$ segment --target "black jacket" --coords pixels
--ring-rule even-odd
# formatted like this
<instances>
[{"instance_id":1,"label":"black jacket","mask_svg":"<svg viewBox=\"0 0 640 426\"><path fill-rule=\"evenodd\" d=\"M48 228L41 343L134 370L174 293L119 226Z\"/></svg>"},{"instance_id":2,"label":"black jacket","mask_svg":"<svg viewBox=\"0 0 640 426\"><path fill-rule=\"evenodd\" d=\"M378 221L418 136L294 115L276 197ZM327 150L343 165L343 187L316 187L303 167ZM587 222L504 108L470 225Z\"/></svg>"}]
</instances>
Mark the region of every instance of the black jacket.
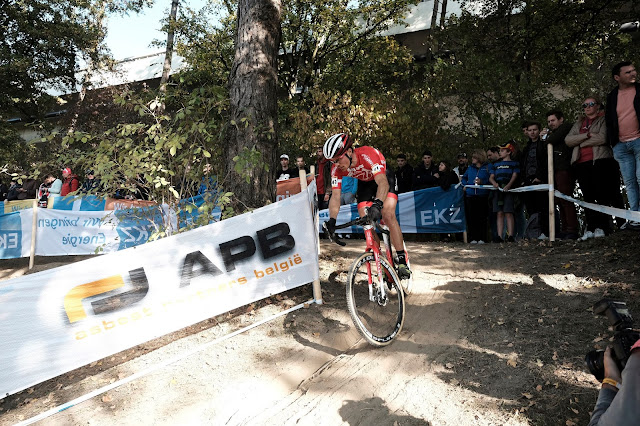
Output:
<instances>
[{"instance_id":1,"label":"black jacket","mask_svg":"<svg viewBox=\"0 0 640 426\"><path fill-rule=\"evenodd\" d=\"M617 112L617 103L619 87L616 87L608 94L606 102L605 119L607 131L607 141L613 148L619 141L619 130ZM636 92L633 103L639 123L640 121L640 83L635 84Z\"/></svg>"},{"instance_id":2,"label":"black jacket","mask_svg":"<svg viewBox=\"0 0 640 426\"><path fill-rule=\"evenodd\" d=\"M432 162L431 166L427 169L422 161L413 171L413 191L437 186L438 186L438 182L437 178L432 175L438 172L438 167Z\"/></svg>"},{"instance_id":3,"label":"black jacket","mask_svg":"<svg viewBox=\"0 0 640 426\"><path fill-rule=\"evenodd\" d=\"M545 143L539 139L535 142L529 141L523 150L520 162L520 175L523 186L531 185L534 178L538 178L541 182L539 183L547 183L547 158L546 143ZM536 149L536 171L535 176L527 176L526 164L529 156L529 151L532 149Z\"/></svg>"},{"instance_id":4,"label":"black jacket","mask_svg":"<svg viewBox=\"0 0 640 426\"><path fill-rule=\"evenodd\" d=\"M443 172L439 172L438 184L443 190L447 191L451 186L460 182L458 175L452 170Z\"/></svg>"},{"instance_id":5,"label":"black jacket","mask_svg":"<svg viewBox=\"0 0 640 426\"><path fill-rule=\"evenodd\" d=\"M563 122L557 129L550 133L545 141L548 144L553 145L553 163L554 171L563 171L570 170L571 166L571 159L573 148L571 148L565 143L565 139L571 130L573 125L567 122ZM545 157L546 159L546 152Z\"/></svg>"},{"instance_id":6,"label":"black jacket","mask_svg":"<svg viewBox=\"0 0 640 426\"><path fill-rule=\"evenodd\" d=\"M402 168L398 168L395 172L396 180L398 188L398 193L402 193L409 192L413 190L412 182L413 178L413 168L407 162Z\"/></svg>"}]
</instances>

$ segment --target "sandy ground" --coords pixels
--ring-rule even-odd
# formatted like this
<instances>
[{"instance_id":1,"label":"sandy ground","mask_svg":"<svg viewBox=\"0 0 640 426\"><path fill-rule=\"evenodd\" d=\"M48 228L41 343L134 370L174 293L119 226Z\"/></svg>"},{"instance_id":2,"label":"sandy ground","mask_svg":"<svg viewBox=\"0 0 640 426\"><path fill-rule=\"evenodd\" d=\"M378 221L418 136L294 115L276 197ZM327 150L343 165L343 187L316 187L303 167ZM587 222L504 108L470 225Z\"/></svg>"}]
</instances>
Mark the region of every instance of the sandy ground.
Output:
<instances>
[{"instance_id":1,"label":"sandy ground","mask_svg":"<svg viewBox=\"0 0 640 426\"><path fill-rule=\"evenodd\" d=\"M574 242L469 245L438 242L409 242L416 289L407 299L407 318L401 335L389 346L378 350L369 346L356 334L346 309L345 282L350 263L362 249L363 241L350 240L345 248L322 241L321 276L324 303L291 312L222 342L208 345L204 350L47 418L41 424L136 424L183 424L444 425L530 425L586 424L596 399L598 383L583 367L584 354L596 346L603 346L612 335L604 318L594 316L589 308L604 295L627 301L633 313L640 314L637 301L639 234L628 231L602 239ZM312 298L309 285L234 311L120 353L0 400L0 425L14 424L156 364L211 343L220 337ZM24 274L28 259L0 263L0 280ZM70 258L37 258L37 270L58 266Z\"/></svg>"}]
</instances>

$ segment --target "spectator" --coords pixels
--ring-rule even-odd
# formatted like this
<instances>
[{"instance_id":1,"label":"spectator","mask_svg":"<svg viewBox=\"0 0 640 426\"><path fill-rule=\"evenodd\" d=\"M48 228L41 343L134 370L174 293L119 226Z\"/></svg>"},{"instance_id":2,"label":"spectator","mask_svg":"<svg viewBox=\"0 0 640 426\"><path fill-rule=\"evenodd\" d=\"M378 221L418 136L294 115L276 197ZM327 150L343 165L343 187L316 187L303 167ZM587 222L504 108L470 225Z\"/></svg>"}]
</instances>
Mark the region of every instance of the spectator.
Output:
<instances>
[{"instance_id":1,"label":"spectator","mask_svg":"<svg viewBox=\"0 0 640 426\"><path fill-rule=\"evenodd\" d=\"M490 163L494 163L498 161L500 161L499 148L500 147L494 146L489 148L488 148L486 152L487 160Z\"/></svg>"},{"instance_id":2,"label":"spectator","mask_svg":"<svg viewBox=\"0 0 640 426\"><path fill-rule=\"evenodd\" d=\"M19 183L17 179L13 179L6 198L7 201L30 199L36 198L38 187L38 182L34 179L26 179L23 183Z\"/></svg>"},{"instance_id":3,"label":"spectator","mask_svg":"<svg viewBox=\"0 0 640 426\"><path fill-rule=\"evenodd\" d=\"M38 207L46 208L48 204L49 190L51 186L55 179L55 178L52 174L48 174L43 181L39 187L36 197L39 201L38 202Z\"/></svg>"},{"instance_id":4,"label":"spectator","mask_svg":"<svg viewBox=\"0 0 640 426\"><path fill-rule=\"evenodd\" d=\"M441 161L438 166L438 184L443 190L447 191L453 185L459 183L459 178L457 174L451 169L450 164L446 161Z\"/></svg>"},{"instance_id":5,"label":"spectator","mask_svg":"<svg viewBox=\"0 0 640 426\"><path fill-rule=\"evenodd\" d=\"M478 243L483 244L487 234L488 209L487 209L489 193L490 191L486 189L470 188L464 188L465 195L464 199L468 238L472 244ZM463 185L484 185L489 184L490 169L490 164L486 159L486 154L481 150L475 150L472 155L472 162L463 175L461 181Z\"/></svg>"},{"instance_id":6,"label":"spectator","mask_svg":"<svg viewBox=\"0 0 640 426\"><path fill-rule=\"evenodd\" d=\"M306 164L304 158L305 157L299 156L297 157L296 158L296 165L298 170L304 170L305 172L305 174L308 174L310 172L309 168Z\"/></svg>"},{"instance_id":7,"label":"spectator","mask_svg":"<svg viewBox=\"0 0 640 426\"><path fill-rule=\"evenodd\" d=\"M398 193L403 193L412 191L412 183L413 169L411 165L407 161L405 154L402 153L397 155L397 168L395 172L396 180L398 187Z\"/></svg>"},{"instance_id":8,"label":"spectator","mask_svg":"<svg viewBox=\"0 0 640 426\"><path fill-rule=\"evenodd\" d=\"M34 199L36 198L39 185L35 179L26 179L22 185L22 190L17 199Z\"/></svg>"},{"instance_id":9,"label":"spectator","mask_svg":"<svg viewBox=\"0 0 640 426\"><path fill-rule=\"evenodd\" d=\"M518 240L524 238L525 233L527 226L527 220L524 201L520 195L514 193L514 210L515 232L515 239ZM511 157L512 160L521 163L522 154L515 139L512 139L509 143L513 146L514 152ZM521 175L519 175L514 187L519 187L521 184Z\"/></svg>"},{"instance_id":10,"label":"spectator","mask_svg":"<svg viewBox=\"0 0 640 426\"><path fill-rule=\"evenodd\" d=\"M438 185L438 170L436 166L432 161L432 154L430 150L424 150L422 157L422 162L413 170L412 182L413 190L417 190L434 187Z\"/></svg>"},{"instance_id":11,"label":"spectator","mask_svg":"<svg viewBox=\"0 0 640 426\"><path fill-rule=\"evenodd\" d=\"M515 241L514 236L515 225L513 213L514 211L514 198L513 194L508 192L513 187L517 180L520 171L518 162L511 160L511 155L515 152L515 148L511 143L507 142L499 147L501 160L491 166L489 179L490 183L496 188L502 188L503 191L498 192L494 197L493 202L493 211L497 213L497 238L495 242L511 242ZM507 231L509 235L507 238L503 238L504 224L506 219Z\"/></svg>"},{"instance_id":12,"label":"spectator","mask_svg":"<svg viewBox=\"0 0 640 426\"><path fill-rule=\"evenodd\" d=\"M467 154L463 152L458 154L457 158L458 166L453 169L456 174L457 174L458 178L461 178L464 174L468 167L468 163Z\"/></svg>"},{"instance_id":13,"label":"spectator","mask_svg":"<svg viewBox=\"0 0 640 426\"><path fill-rule=\"evenodd\" d=\"M608 95L605 116L608 142L612 146L614 158L618 162L626 189L630 210L635 211L640 211L640 158L640 84L636 81L637 73L632 63L625 61L614 66L611 74L618 84ZM630 221L623 225L623 228L629 227L635 229L640 229L640 222Z\"/></svg>"},{"instance_id":14,"label":"spectator","mask_svg":"<svg viewBox=\"0 0 640 426\"><path fill-rule=\"evenodd\" d=\"M316 181L318 201L318 209L321 210L327 209L332 192L331 183L331 163L324 157L322 147L317 148L317 156Z\"/></svg>"},{"instance_id":15,"label":"spectator","mask_svg":"<svg viewBox=\"0 0 640 426\"><path fill-rule=\"evenodd\" d=\"M529 186L547 183L547 154L546 145L540 138L541 124L536 122L530 122L527 128L528 142L522 153L522 157L520 163L520 168L522 175L522 186ZM522 199L524 202L530 219L535 214L537 214L542 234L540 237L545 238L548 233L548 194L544 191L531 191L523 194Z\"/></svg>"},{"instance_id":16,"label":"spectator","mask_svg":"<svg viewBox=\"0 0 640 426\"><path fill-rule=\"evenodd\" d=\"M297 169L291 168L289 166L289 156L286 154L282 154L280 157L280 164L281 168L277 172L277 181L291 179L299 176Z\"/></svg>"},{"instance_id":17,"label":"spectator","mask_svg":"<svg viewBox=\"0 0 640 426\"><path fill-rule=\"evenodd\" d=\"M496 191L489 191L488 202L488 214L491 233L491 241L498 241L498 234L496 226L497 222L497 213L493 211L493 199L497 193ZM490 166L501 160L500 159L499 150L498 146L492 146L486 150L487 156L487 160Z\"/></svg>"},{"instance_id":18,"label":"spectator","mask_svg":"<svg viewBox=\"0 0 640 426\"><path fill-rule=\"evenodd\" d=\"M86 194L90 193L95 194L100 188L100 180L95 177L93 170L87 170L85 174L86 178L81 187L80 192Z\"/></svg>"},{"instance_id":19,"label":"spectator","mask_svg":"<svg viewBox=\"0 0 640 426\"><path fill-rule=\"evenodd\" d=\"M4 184L5 183L0 181L0 201L4 201L6 199L9 188Z\"/></svg>"},{"instance_id":20,"label":"spectator","mask_svg":"<svg viewBox=\"0 0 640 426\"><path fill-rule=\"evenodd\" d=\"M606 143L606 126L600 102L595 97L587 97L582 104L584 115L578 119L565 139L566 144L572 148L571 163L585 202L620 208L624 208L622 196L620 189L620 174L618 165L614 158L611 146ZM599 212L589 209L585 209L585 215L586 225L583 239L587 239L596 235L603 236L610 233L613 228L611 217Z\"/></svg>"},{"instance_id":21,"label":"spectator","mask_svg":"<svg viewBox=\"0 0 640 426\"><path fill-rule=\"evenodd\" d=\"M573 126L569 123L564 121L564 116L562 112L558 110L552 110L547 113L547 117L548 129L545 129L541 134L545 142L553 146L553 155L554 183L555 189L568 196L573 197L575 185L575 179L574 174L571 169L571 161L572 149L565 142L565 138ZM558 234L558 239L577 239L579 225L576 210L574 203L557 197L555 200L559 208L560 214L560 231Z\"/></svg>"},{"instance_id":22,"label":"spectator","mask_svg":"<svg viewBox=\"0 0 640 426\"><path fill-rule=\"evenodd\" d=\"M341 205L351 204L356 201L356 196L358 185L358 180L348 176L342 177L342 187L340 197Z\"/></svg>"},{"instance_id":23,"label":"spectator","mask_svg":"<svg viewBox=\"0 0 640 426\"><path fill-rule=\"evenodd\" d=\"M60 194L61 196L65 196L78 190L79 186L79 182L78 178L72 171L68 166L62 170L62 186Z\"/></svg>"},{"instance_id":24,"label":"spectator","mask_svg":"<svg viewBox=\"0 0 640 426\"><path fill-rule=\"evenodd\" d=\"M605 378L590 420L589 426L611 425L635 425L640 417L640 406L639 402L640 388L640 349L640 340L631 347L631 353L622 372L620 372L616 363L611 355L611 347L607 348L604 355L604 372Z\"/></svg>"},{"instance_id":25,"label":"spectator","mask_svg":"<svg viewBox=\"0 0 640 426\"><path fill-rule=\"evenodd\" d=\"M22 184L19 183L17 179L12 179L7 194L6 201L11 201L18 200L18 196L24 192L22 188Z\"/></svg>"}]
</instances>

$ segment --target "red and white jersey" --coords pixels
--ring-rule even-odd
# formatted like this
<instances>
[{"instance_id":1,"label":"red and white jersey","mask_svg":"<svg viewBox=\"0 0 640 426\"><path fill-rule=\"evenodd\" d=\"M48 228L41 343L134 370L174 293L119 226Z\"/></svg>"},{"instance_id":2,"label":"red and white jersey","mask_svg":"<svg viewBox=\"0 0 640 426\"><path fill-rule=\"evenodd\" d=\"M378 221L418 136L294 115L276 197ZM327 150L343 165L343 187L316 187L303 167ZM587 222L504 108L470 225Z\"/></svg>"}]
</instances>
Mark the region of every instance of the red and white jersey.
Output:
<instances>
[{"instance_id":1,"label":"red and white jersey","mask_svg":"<svg viewBox=\"0 0 640 426\"><path fill-rule=\"evenodd\" d=\"M386 161L383 155L376 148L366 146L355 148L354 155L357 159L357 166L348 169L344 171L339 169L337 165L333 165L331 173L331 180L332 188L336 188L341 189L341 181L344 176L352 177L361 181L372 181L377 174L386 174Z\"/></svg>"}]
</instances>

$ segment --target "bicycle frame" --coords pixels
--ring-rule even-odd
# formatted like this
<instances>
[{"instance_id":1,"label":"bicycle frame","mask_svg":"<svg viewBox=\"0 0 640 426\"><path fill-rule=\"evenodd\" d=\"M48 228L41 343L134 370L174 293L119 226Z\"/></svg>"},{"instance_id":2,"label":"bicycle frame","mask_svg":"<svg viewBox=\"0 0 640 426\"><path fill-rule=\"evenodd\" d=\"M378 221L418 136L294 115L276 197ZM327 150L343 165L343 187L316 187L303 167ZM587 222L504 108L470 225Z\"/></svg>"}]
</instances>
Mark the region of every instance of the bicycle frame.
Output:
<instances>
[{"instance_id":1,"label":"bicycle frame","mask_svg":"<svg viewBox=\"0 0 640 426\"><path fill-rule=\"evenodd\" d=\"M384 285L382 273L383 268L381 267L380 260L381 253L379 240L375 236L374 226L370 223L367 223L363 225L366 243L365 251L373 253L377 270L379 285L381 296L381 300L384 301L386 294L386 286ZM384 248L385 246L386 257L390 265L394 268L395 264L393 260L388 231L388 227L381 221L380 228L382 231ZM373 280L372 276L371 265L367 263L367 269L369 289L369 299L376 302L372 284Z\"/></svg>"}]
</instances>

